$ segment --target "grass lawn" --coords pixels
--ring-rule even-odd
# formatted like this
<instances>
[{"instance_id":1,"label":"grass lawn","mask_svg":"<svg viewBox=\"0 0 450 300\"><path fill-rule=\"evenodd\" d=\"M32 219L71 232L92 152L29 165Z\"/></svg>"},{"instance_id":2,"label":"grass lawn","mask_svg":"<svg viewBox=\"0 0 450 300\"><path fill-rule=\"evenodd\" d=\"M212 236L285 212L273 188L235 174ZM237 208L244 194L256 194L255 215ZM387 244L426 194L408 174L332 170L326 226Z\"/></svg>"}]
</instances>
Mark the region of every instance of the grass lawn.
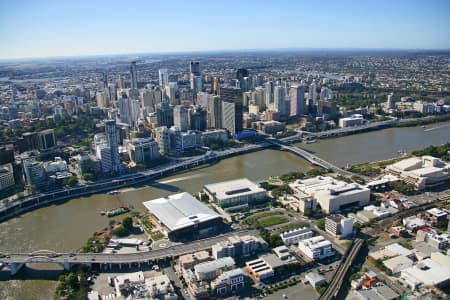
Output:
<instances>
[{"instance_id":1,"label":"grass lawn","mask_svg":"<svg viewBox=\"0 0 450 300\"><path fill-rule=\"evenodd\" d=\"M257 224L258 226L263 227L267 227L280 224L286 223L290 220L288 218L281 216L272 216L258 221Z\"/></svg>"}]
</instances>

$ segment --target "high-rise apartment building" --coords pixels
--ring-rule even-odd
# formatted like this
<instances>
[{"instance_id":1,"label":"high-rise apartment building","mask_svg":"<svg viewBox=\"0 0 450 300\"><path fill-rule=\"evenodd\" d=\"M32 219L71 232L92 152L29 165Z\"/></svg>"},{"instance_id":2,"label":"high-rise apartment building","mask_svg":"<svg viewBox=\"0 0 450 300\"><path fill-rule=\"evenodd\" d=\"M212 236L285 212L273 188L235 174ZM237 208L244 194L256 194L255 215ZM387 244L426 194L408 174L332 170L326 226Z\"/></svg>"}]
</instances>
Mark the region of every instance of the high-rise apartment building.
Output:
<instances>
[{"instance_id":1,"label":"high-rise apartment building","mask_svg":"<svg viewBox=\"0 0 450 300\"><path fill-rule=\"evenodd\" d=\"M174 126L180 128L181 131L186 131L191 128L190 127L188 114L189 114L188 108L182 105L178 105L174 107L173 116L174 122Z\"/></svg>"},{"instance_id":2,"label":"high-rise apartment building","mask_svg":"<svg viewBox=\"0 0 450 300\"><path fill-rule=\"evenodd\" d=\"M317 97L316 86L316 82L317 81L313 80L309 87L309 104L311 105L315 105L316 103Z\"/></svg>"},{"instance_id":3,"label":"high-rise apartment building","mask_svg":"<svg viewBox=\"0 0 450 300\"><path fill-rule=\"evenodd\" d=\"M284 105L284 100L286 96L286 88L282 86L278 85L274 87L274 97L273 110L277 112L281 111L280 110L280 107Z\"/></svg>"},{"instance_id":4,"label":"high-rise apartment building","mask_svg":"<svg viewBox=\"0 0 450 300\"><path fill-rule=\"evenodd\" d=\"M131 63L130 69L131 83L131 89L137 89L138 87L137 71L136 62L134 61L132 62Z\"/></svg>"},{"instance_id":5,"label":"high-rise apartment building","mask_svg":"<svg viewBox=\"0 0 450 300\"><path fill-rule=\"evenodd\" d=\"M156 111L157 117L157 122L158 126L165 126L170 127L174 125L173 107L171 107L167 101L164 101L157 105Z\"/></svg>"},{"instance_id":6,"label":"high-rise apartment building","mask_svg":"<svg viewBox=\"0 0 450 300\"><path fill-rule=\"evenodd\" d=\"M120 172L120 160L118 146L118 142L116 130L116 124L115 120L105 120L105 133L107 145L107 148L109 148L109 157L105 157L105 163L110 164L111 168L111 171L116 172ZM102 154L102 164L104 163L103 160L104 160L103 153Z\"/></svg>"},{"instance_id":7,"label":"high-rise apartment building","mask_svg":"<svg viewBox=\"0 0 450 300\"><path fill-rule=\"evenodd\" d=\"M290 100L290 115L291 117L295 117L301 115L303 115L305 111L304 88L302 85L301 85L296 85L298 86L292 86L290 89L290 94L289 92Z\"/></svg>"},{"instance_id":8,"label":"high-rise apartment building","mask_svg":"<svg viewBox=\"0 0 450 300\"><path fill-rule=\"evenodd\" d=\"M158 70L159 78L159 86L163 88L169 83L169 77L168 70L167 68L163 68Z\"/></svg>"},{"instance_id":9,"label":"high-rise apartment building","mask_svg":"<svg viewBox=\"0 0 450 300\"><path fill-rule=\"evenodd\" d=\"M270 108L273 106L274 92L274 87L273 82L268 82L264 84L264 88L265 94L264 92L265 98L265 106L269 108Z\"/></svg>"}]
</instances>

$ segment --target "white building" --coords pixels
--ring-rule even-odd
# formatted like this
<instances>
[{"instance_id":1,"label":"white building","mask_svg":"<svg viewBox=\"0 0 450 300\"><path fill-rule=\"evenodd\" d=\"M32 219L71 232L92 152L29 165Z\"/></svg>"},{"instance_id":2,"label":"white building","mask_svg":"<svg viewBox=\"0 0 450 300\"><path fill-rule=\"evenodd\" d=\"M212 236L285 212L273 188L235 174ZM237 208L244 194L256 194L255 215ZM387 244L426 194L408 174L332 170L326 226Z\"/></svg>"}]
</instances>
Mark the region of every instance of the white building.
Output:
<instances>
[{"instance_id":1,"label":"white building","mask_svg":"<svg viewBox=\"0 0 450 300\"><path fill-rule=\"evenodd\" d=\"M224 257L213 261L205 262L198 264L194 266L194 273L198 280L210 281L214 279L219 275L225 271L231 269L235 264L235 260L231 257Z\"/></svg>"},{"instance_id":2,"label":"white building","mask_svg":"<svg viewBox=\"0 0 450 300\"><path fill-rule=\"evenodd\" d=\"M334 250L332 249L332 245L330 241L326 240L323 236L318 236L299 241L298 247L300 251L301 251L308 257L313 260L318 260L326 258L334 255Z\"/></svg>"},{"instance_id":3,"label":"white building","mask_svg":"<svg viewBox=\"0 0 450 300\"><path fill-rule=\"evenodd\" d=\"M148 138L135 138L130 141L127 146L129 156L131 161L137 164L140 163L145 163L159 158L160 156L158 144L154 139L150 137Z\"/></svg>"},{"instance_id":4,"label":"white building","mask_svg":"<svg viewBox=\"0 0 450 300\"><path fill-rule=\"evenodd\" d=\"M383 265L395 275L406 269L411 267L413 265L413 261L407 257L403 256L400 255L383 261Z\"/></svg>"},{"instance_id":5,"label":"white building","mask_svg":"<svg viewBox=\"0 0 450 300\"><path fill-rule=\"evenodd\" d=\"M353 230L353 225L354 219L352 218L346 218L340 215L334 215L332 216L327 216L325 220L325 230L329 233L336 237L343 238L348 236L352 234Z\"/></svg>"},{"instance_id":6,"label":"white building","mask_svg":"<svg viewBox=\"0 0 450 300\"><path fill-rule=\"evenodd\" d=\"M354 114L349 117L347 117L339 119L339 127L344 128L346 127L359 126L364 124L364 119L362 115L360 114Z\"/></svg>"},{"instance_id":7,"label":"white building","mask_svg":"<svg viewBox=\"0 0 450 300\"><path fill-rule=\"evenodd\" d=\"M405 282L413 290L423 285L426 286L438 286L447 284L450 280L450 257L437 252L431 254L431 258L423 260L411 267L403 270L401 273L401 277Z\"/></svg>"},{"instance_id":8,"label":"white building","mask_svg":"<svg viewBox=\"0 0 450 300\"><path fill-rule=\"evenodd\" d=\"M422 190L426 188L435 186L450 180L450 165L437 158L430 156L424 156L420 157L412 157L387 166L385 170L388 173L396 176L406 183L414 185L418 190Z\"/></svg>"},{"instance_id":9,"label":"white building","mask_svg":"<svg viewBox=\"0 0 450 300\"><path fill-rule=\"evenodd\" d=\"M341 209L342 206L348 206L357 205L362 206L368 204L370 200L370 189L355 183L348 183L325 176L318 176L313 178L302 180L298 180L289 186L297 192L301 192L306 197L314 198L320 205L324 213L331 213Z\"/></svg>"},{"instance_id":10,"label":"white building","mask_svg":"<svg viewBox=\"0 0 450 300\"><path fill-rule=\"evenodd\" d=\"M288 246L293 244L297 244L299 241L307 239L313 237L313 233L311 229L306 227L302 227L304 228L299 228L295 229L285 232L281 233L280 236L284 244Z\"/></svg>"},{"instance_id":11,"label":"white building","mask_svg":"<svg viewBox=\"0 0 450 300\"><path fill-rule=\"evenodd\" d=\"M219 275L215 280L211 282L211 288L216 290L217 295L226 294L232 292L244 287L245 284L244 279L244 272L240 269L234 269L225 272Z\"/></svg>"},{"instance_id":12,"label":"white building","mask_svg":"<svg viewBox=\"0 0 450 300\"><path fill-rule=\"evenodd\" d=\"M210 201L214 202L224 208L243 205L248 205L248 203L260 201L266 199L266 191L260 187L256 184L245 178L233 180L217 183L206 185L204 186L203 191L209 197Z\"/></svg>"}]
</instances>

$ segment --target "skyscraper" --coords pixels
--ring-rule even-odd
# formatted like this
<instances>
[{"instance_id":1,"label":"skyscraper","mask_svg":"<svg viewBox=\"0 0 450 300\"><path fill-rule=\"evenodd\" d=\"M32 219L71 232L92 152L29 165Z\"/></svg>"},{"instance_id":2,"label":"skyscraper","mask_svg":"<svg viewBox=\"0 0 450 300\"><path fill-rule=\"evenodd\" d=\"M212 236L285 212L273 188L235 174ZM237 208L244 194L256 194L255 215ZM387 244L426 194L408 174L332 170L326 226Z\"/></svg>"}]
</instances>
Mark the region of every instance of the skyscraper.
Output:
<instances>
[{"instance_id":1,"label":"skyscraper","mask_svg":"<svg viewBox=\"0 0 450 300\"><path fill-rule=\"evenodd\" d=\"M163 88L169 83L169 81L168 76L169 78L168 69L166 68L162 68L164 69L159 69L158 74L159 72L159 86Z\"/></svg>"},{"instance_id":2,"label":"skyscraper","mask_svg":"<svg viewBox=\"0 0 450 300\"><path fill-rule=\"evenodd\" d=\"M242 131L243 129L243 115L242 92L240 89L235 88L223 87L220 91L220 98L222 102L222 127L226 129L233 135Z\"/></svg>"},{"instance_id":3,"label":"skyscraper","mask_svg":"<svg viewBox=\"0 0 450 300\"><path fill-rule=\"evenodd\" d=\"M137 74L136 62L134 61L132 62L131 63L130 69L131 81L131 89L136 89L138 88L137 81L138 83Z\"/></svg>"},{"instance_id":4,"label":"skyscraper","mask_svg":"<svg viewBox=\"0 0 450 300\"><path fill-rule=\"evenodd\" d=\"M274 93L273 86L273 81L272 83L271 81L264 84L265 93L265 106L269 108L271 108L273 104L273 91Z\"/></svg>"},{"instance_id":5,"label":"skyscraper","mask_svg":"<svg viewBox=\"0 0 450 300\"><path fill-rule=\"evenodd\" d=\"M181 131L186 131L190 128L188 115L189 111L188 110L185 106L182 105L178 105L174 107L173 115L174 125L174 126L180 128Z\"/></svg>"},{"instance_id":6,"label":"skyscraper","mask_svg":"<svg viewBox=\"0 0 450 300\"><path fill-rule=\"evenodd\" d=\"M310 85L309 90L309 97L310 105L315 105L316 103L316 82L314 79L313 81Z\"/></svg>"},{"instance_id":7,"label":"skyscraper","mask_svg":"<svg viewBox=\"0 0 450 300\"><path fill-rule=\"evenodd\" d=\"M239 86L242 91L244 92L248 91L249 87L249 73L247 69L241 68L237 70L236 77L239 82Z\"/></svg>"},{"instance_id":8,"label":"skyscraper","mask_svg":"<svg viewBox=\"0 0 450 300\"><path fill-rule=\"evenodd\" d=\"M331 100L332 98L332 90L326 87L322 87L320 93L320 99L323 100Z\"/></svg>"},{"instance_id":9,"label":"skyscraper","mask_svg":"<svg viewBox=\"0 0 450 300\"><path fill-rule=\"evenodd\" d=\"M173 109L166 100L157 105L156 111L157 117L157 122L158 126L165 126L170 127L174 125Z\"/></svg>"},{"instance_id":10,"label":"skyscraper","mask_svg":"<svg viewBox=\"0 0 450 300\"><path fill-rule=\"evenodd\" d=\"M203 107L196 105L198 106L194 106L189 109L189 115L188 113L190 128L191 130L195 130L202 131L206 130L207 126L207 122L206 109Z\"/></svg>"},{"instance_id":11,"label":"skyscraper","mask_svg":"<svg viewBox=\"0 0 450 300\"><path fill-rule=\"evenodd\" d=\"M395 109L396 105L395 107L395 100L394 95L395 94L391 93L387 96L386 110Z\"/></svg>"},{"instance_id":12,"label":"skyscraper","mask_svg":"<svg viewBox=\"0 0 450 300\"><path fill-rule=\"evenodd\" d=\"M304 88L302 85L301 85L296 85L298 86L292 86L290 89L290 115L291 117L295 117L301 115L303 115L305 111Z\"/></svg>"},{"instance_id":13,"label":"skyscraper","mask_svg":"<svg viewBox=\"0 0 450 300\"><path fill-rule=\"evenodd\" d=\"M109 160L108 163L110 163L111 169L114 172L119 172L120 170L120 161L119 154L117 137L116 128L116 124L115 120L106 120L105 123L105 129L107 145L109 149L109 157L105 157L105 160ZM102 153L102 155L102 163L103 165L103 160L104 158Z\"/></svg>"},{"instance_id":14,"label":"skyscraper","mask_svg":"<svg viewBox=\"0 0 450 300\"><path fill-rule=\"evenodd\" d=\"M221 101L219 96L213 95L209 95L208 99L207 108L207 127L210 128L222 128L222 106Z\"/></svg>"},{"instance_id":15,"label":"skyscraper","mask_svg":"<svg viewBox=\"0 0 450 300\"><path fill-rule=\"evenodd\" d=\"M190 86L193 91L195 89L194 78L201 75L200 70L199 62L190 62Z\"/></svg>"},{"instance_id":16,"label":"skyscraper","mask_svg":"<svg viewBox=\"0 0 450 300\"><path fill-rule=\"evenodd\" d=\"M280 106L284 105L284 100L286 96L286 88L282 86L278 85L274 87L274 99L273 110L277 112L279 112L280 108Z\"/></svg>"}]
</instances>

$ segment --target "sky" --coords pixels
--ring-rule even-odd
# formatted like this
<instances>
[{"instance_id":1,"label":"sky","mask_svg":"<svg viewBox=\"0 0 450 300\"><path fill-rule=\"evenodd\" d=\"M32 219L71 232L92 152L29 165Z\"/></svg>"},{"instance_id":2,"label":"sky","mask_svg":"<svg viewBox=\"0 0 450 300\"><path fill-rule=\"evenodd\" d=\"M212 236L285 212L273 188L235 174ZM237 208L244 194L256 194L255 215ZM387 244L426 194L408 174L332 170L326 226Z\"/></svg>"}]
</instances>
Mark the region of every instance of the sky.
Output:
<instances>
[{"instance_id":1,"label":"sky","mask_svg":"<svg viewBox=\"0 0 450 300\"><path fill-rule=\"evenodd\" d=\"M0 0L0 59L135 53L185 52L194 51L254 49L302 48L389 48L412 49L450 49L450 0L290 0L98 0Z\"/></svg>"}]
</instances>

